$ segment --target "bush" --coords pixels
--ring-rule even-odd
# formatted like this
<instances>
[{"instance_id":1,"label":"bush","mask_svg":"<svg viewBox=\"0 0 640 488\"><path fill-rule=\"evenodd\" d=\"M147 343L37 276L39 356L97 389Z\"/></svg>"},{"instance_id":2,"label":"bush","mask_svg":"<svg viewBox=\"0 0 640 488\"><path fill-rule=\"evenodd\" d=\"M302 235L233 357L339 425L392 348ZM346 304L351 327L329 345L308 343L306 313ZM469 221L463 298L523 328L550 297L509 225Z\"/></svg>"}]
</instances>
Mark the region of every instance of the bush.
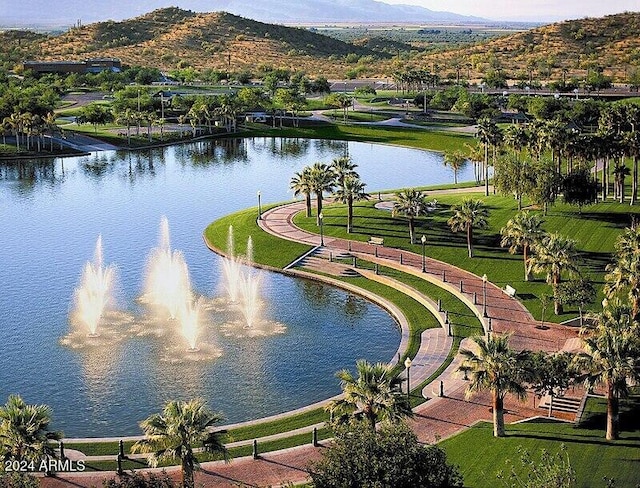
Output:
<instances>
[{"instance_id":1,"label":"bush","mask_svg":"<svg viewBox=\"0 0 640 488\"><path fill-rule=\"evenodd\" d=\"M130 474L116 478L112 478L103 482L103 488L176 488L177 484L163 471L160 476L153 473L150 473L146 476L137 472L133 472Z\"/></svg>"},{"instance_id":2,"label":"bush","mask_svg":"<svg viewBox=\"0 0 640 488\"><path fill-rule=\"evenodd\" d=\"M428 488L462 486L462 479L457 467L446 464L446 453L437 446L425 446L419 443L414 433L404 424L399 424L382 426L379 431L373 432L364 424L357 422L348 425L335 427L335 437L334 444L323 452L323 459L311 467L313 485L317 488L331 488L335 487L356 488L410 488L421 487Z\"/></svg>"}]
</instances>

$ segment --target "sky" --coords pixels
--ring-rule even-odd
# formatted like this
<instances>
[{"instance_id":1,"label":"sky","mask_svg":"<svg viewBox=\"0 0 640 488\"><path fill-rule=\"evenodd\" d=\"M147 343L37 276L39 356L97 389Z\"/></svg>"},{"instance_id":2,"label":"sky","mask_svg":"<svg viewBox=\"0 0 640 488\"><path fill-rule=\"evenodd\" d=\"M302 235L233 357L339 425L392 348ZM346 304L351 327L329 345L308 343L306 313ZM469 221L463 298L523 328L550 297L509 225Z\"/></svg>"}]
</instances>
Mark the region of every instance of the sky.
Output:
<instances>
[{"instance_id":1,"label":"sky","mask_svg":"<svg viewBox=\"0 0 640 488\"><path fill-rule=\"evenodd\" d=\"M550 21L596 17L627 11L640 11L640 0L381 0L386 3L393 4L407 4L416 5L438 11L450 11L458 14L469 15L498 20L543 21Z\"/></svg>"}]
</instances>

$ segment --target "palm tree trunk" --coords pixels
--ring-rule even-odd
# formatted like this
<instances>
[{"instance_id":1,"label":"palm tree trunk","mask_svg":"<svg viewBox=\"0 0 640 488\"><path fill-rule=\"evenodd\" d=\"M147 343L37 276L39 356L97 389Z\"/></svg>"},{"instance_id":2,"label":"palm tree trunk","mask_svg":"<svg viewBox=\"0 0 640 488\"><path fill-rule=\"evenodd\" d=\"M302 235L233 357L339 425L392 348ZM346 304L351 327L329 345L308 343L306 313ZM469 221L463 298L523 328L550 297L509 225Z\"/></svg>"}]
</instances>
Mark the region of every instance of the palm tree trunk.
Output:
<instances>
[{"instance_id":1,"label":"palm tree trunk","mask_svg":"<svg viewBox=\"0 0 640 488\"><path fill-rule=\"evenodd\" d=\"M467 235L468 253L468 257L472 258L473 256L473 246L472 242L473 234L473 229L471 225L467 225Z\"/></svg>"},{"instance_id":2,"label":"palm tree trunk","mask_svg":"<svg viewBox=\"0 0 640 488\"><path fill-rule=\"evenodd\" d=\"M558 301L557 296L556 290L560 280L558 275L554 273L553 279L552 286L554 294L554 314L559 315L563 314L563 305Z\"/></svg>"},{"instance_id":3,"label":"palm tree trunk","mask_svg":"<svg viewBox=\"0 0 640 488\"><path fill-rule=\"evenodd\" d=\"M606 440L614 440L619 438L619 401L613 391L613 385L611 381L608 381L607 388L607 419Z\"/></svg>"},{"instance_id":4,"label":"palm tree trunk","mask_svg":"<svg viewBox=\"0 0 640 488\"><path fill-rule=\"evenodd\" d=\"M485 148L484 167L485 189L485 196L489 196L489 191L488 170L488 150L489 152L488 144L485 144Z\"/></svg>"},{"instance_id":5,"label":"palm tree trunk","mask_svg":"<svg viewBox=\"0 0 640 488\"><path fill-rule=\"evenodd\" d=\"M353 222L353 200L350 196L347 203L348 205L347 230L347 234L352 232Z\"/></svg>"},{"instance_id":6,"label":"palm tree trunk","mask_svg":"<svg viewBox=\"0 0 640 488\"><path fill-rule=\"evenodd\" d=\"M530 273L527 265L528 261L528 244L525 243L523 246L523 250L524 268L524 281L529 281L530 275Z\"/></svg>"},{"instance_id":7,"label":"palm tree trunk","mask_svg":"<svg viewBox=\"0 0 640 488\"><path fill-rule=\"evenodd\" d=\"M504 402L497 392L492 392L493 400L493 415L494 433L494 437L505 437L504 414Z\"/></svg>"},{"instance_id":8,"label":"palm tree trunk","mask_svg":"<svg viewBox=\"0 0 640 488\"><path fill-rule=\"evenodd\" d=\"M307 218L311 217L312 213L311 193L305 193L306 207L306 216Z\"/></svg>"},{"instance_id":9,"label":"palm tree trunk","mask_svg":"<svg viewBox=\"0 0 640 488\"><path fill-rule=\"evenodd\" d=\"M182 483L182 488L193 488L194 484L194 479L193 468L187 460L188 459L182 459L181 465Z\"/></svg>"},{"instance_id":10,"label":"palm tree trunk","mask_svg":"<svg viewBox=\"0 0 640 488\"><path fill-rule=\"evenodd\" d=\"M414 244L414 222L412 218L409 218L409 224L410 242L412 244Z\"/></svg>"}]
</instances>

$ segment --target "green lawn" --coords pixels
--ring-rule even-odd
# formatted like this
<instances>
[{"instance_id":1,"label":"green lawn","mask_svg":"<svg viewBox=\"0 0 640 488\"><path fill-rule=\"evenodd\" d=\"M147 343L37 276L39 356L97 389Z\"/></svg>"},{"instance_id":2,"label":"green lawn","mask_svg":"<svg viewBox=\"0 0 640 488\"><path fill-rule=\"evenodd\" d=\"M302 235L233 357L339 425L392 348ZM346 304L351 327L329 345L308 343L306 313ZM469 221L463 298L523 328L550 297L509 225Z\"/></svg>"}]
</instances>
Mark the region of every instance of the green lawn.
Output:
<instances>
[{"instance_id":1,"label":"green lawn","mask_svg":"<svg viewBox=\"0 0 640 488\"><path fill-rule=\"evenodd\" d=\"M482 199L489 208L489 228L475 232L475 258L467 258L466 237L463 233L453 234L446 223L451 214L450 206L463 198L459 195L439 195L434 197L438 202L438 209L426 218L419 219L416 228L416 236L424 234L427 238L426 252L428 256L453 264L481 276L486 273L492 282L502 287L508 284L518 290L518 296L524 304L538 319L541 315L540 295L551 293L551 287L544 282L544 276L537 276L534 281L524 282L524 265L521 255L512 255L500 246L500 230L517 211L517 203L510 197L477 195L473 197ZM610 201L586 207L580 215L576 208L561 204L551 208L545 219L544 229L550 232L556 231L577 240L583 262L581 268L594 282L598 290L602 289L605 266L610 262L616 236L631 223L630 214L639 214L640 208ZM367 241L371 235L385 238L385 246L421 252L420 244L410 245L408 238L408 226L406 220L400 218L394 219L389 211L374 209L374 201L360 202L354 206L354 232L347 235L345 227L346 217L346 205L331 205L324 208L324 233L328 235L362 241ZM314 217L306 218L302 213L293 219L298 226L313 232L318 232ZM547 311L545 319L561 321L577 316L577 308L565 307L565 314L555 317ZM597 309L603 297L601 292L592 308Z\"/></svg>"},{"instance_id":2,"label":"green lawn","mask_svg":"<svg viewBox=\"0 0 640 488\"><path fill-rule=\"evenodd\" d=\"M252 238L254 246L254 262L278 268L282 268L311 249L310 246L280 239L261 230L256 223L259 210L255 207L228 215L210 224L205 231L205 237L213 246L225 252L227 251L227 240L230 224L234 227L235 255L245 254L248 237ZM263 207L264 211L277 205L272 205Z\"/></svg>"},{"instance_id":3,"label":"green lawn","mask_svg":"<svg viewBox=\"0 0 640 488\"><path fill-rule=\"evenodd\" d=\"M250 136L254 135L313 138L324 139L351 140L364 142L383 143L433 150L434 151L465 150L464 143L475 144L475 138L471 135L432 131L387 127L354 126L346 125L326 125L311 128L261 129L246 135Z\"/></svg>"},{"instance_id":4,"label":"green lawn","mask_svg":"<svg viewBox=\"0 0 640 488\"><path fill-rule=\"evenodd\" d=\"M535 460L539 459L542 448L553 454L559 451L561 445L565 444L571 464L575 471L579 487L606 487L603 477L616 479L615 487L634 487L640 485L640 425L637 415L640 404L640 398L636 397L626 403L622 416L622 424L625 429L619 441L606 441L604 437L605 418L602 414L604 399L589 399L583 421L577 428L574 424L541 420L507 426L507 437L498 439L492 436L492 424L483 422L439 444L447 453L449 462L460 465L466 487L481 487L510 486L509 482L497 480L496 475L502 469L507 476L513 464L519 475L524 476L520 461L519 447L528 451Z\"/></svg>"}]
</instances>

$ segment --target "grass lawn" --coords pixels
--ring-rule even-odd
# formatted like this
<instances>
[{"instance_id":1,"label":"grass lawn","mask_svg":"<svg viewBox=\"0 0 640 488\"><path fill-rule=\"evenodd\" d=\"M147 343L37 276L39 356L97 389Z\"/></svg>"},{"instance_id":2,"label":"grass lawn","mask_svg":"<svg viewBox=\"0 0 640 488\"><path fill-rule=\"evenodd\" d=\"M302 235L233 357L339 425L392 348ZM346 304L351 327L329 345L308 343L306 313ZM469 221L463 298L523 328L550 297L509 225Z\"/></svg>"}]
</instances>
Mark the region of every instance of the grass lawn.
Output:
<instances>
[{"instance_id":1,"label":"grass lawn","mask_svg":"<svg viewBox=\"0 0 640 488\"><path fill-rule=\"evenodd\" d=\"M280 239L261 230L256 223L258 209L254 207L228 215L212 223L205 229L205 237L213 246L225 252L227 251L227 241L229 226L234 226L235 255L245 254L247 241L251 236L254 246L254 261L259 264L275 267L282 268L311 249L310 246ZM264 212L278 204L263 207Z\"/></svg>"},{"instance_id":2,"label":"grass lawn","mask_svg":"<svg viewBox=\"0 0 640 488\"><path fill-rule=\"evenodd\" d=\"M416 236L427 235L426 252L428 256L453 264L481 276L486 273L492 282L502 287L508 284L518 290L518 296L527 308L539 319L542 311L539 297L544 294L551 294L551 287L544 282L544 276L537 276L534 281L525 282L522 255L512 255L500 246L500 230L517 211L516 201L511 197L493 196L485 197L481 193L473 196L482 199L489 208L489 228L475 232L475 258L467 258L466 237L463 233L453 234L446 223L451 214L450 206L461 201L461 195L437 195L438 209L428 217L419 219L416 226ZM605 267L610 261L616 236L631 223L630 213L639 214L639 208L610 201L586 207L580 216L575 208L560 203L551 209L545 219L544 229L549 232L557 231L576 240L583 259L582 269L593 281L600 293L592 308L597 309L603 297L601 292ZM354 206L354 232L347 235L345 229L346 205L328 205L323 210L325 235L367 241L371 235L384 237L386 246L421 252L420 244L410 245L408 238L408 226L406 220L392 218L390 212L373 208L375 201L360 202ZM318 232L314 217L306 218L302 213L293 219L298 226L313 232ZM561 321L577 316L577 308L566 306L564 315L554 316L547 310L545 320Z\"/></svg>"},{"instance_id":3,"label":"grass lawn","mask_svg":"<svg viewBox=\"0 0 640 488\"><path fill-rule=\"evenodd\" d=\"M602 478L616 479L615 487L636 487L640 482L640 425L637 414L640 407L640 397L634 397L625 403L621 417L623 428L620 441L606 441L604 437L605 418L602 412L605 400L600 398L590 398L581 424L577 427L573 424L541 420L507 426L507 436L499 439L492 436L492 424L484 422L438 444L447 452L449 462L460 465L466 487L480 487L511 486L508 480L501 481L496 478L497 472L502 470L508 475L512 465L521 477L525 475L521 466L518 448L526 449L534 460L539 460L542 448L555 455L564 443L572 466L575 471L579 487L601 487L608 486Z\"/></svg>"},{"instance_id":4,"label":"grass lawn","mask_svg":"<svg viewBox=\"0 0 640 488\"><path fill-rule=\"evenodd\" d=\"M431 150L436 151L445 151L459 149L465 151L464 143L475 144L476 139L472 135L447 133L427 130L419 131L412 129L389 127L354 126L346 125L325 125L311 128L264 129L253 132L247 136L302 137L324 139L349 140L378 143L384 143Z\"/></svg>"}]
</instances>

